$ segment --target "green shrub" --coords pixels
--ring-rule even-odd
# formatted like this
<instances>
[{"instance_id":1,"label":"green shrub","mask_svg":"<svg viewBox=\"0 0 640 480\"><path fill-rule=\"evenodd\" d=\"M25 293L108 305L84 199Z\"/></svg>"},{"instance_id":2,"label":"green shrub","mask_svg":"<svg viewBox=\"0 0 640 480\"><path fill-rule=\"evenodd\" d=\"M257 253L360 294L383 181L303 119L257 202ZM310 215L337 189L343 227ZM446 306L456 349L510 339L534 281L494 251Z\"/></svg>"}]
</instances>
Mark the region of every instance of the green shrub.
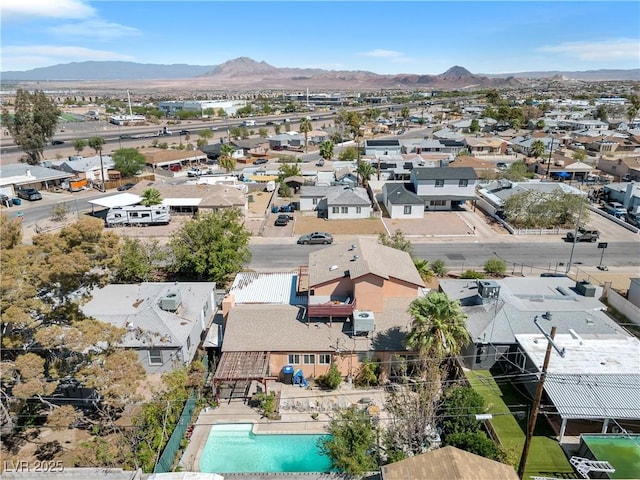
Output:
<instances>
[{"instance_id":1,"label":"green shrub","mask_svg":"<svg viewBox=\"0 0 640 480\"><path fill-rule=\"evenodd\" d=\"M494 276L504 276L506 269L506 264L503 260L496 257L492 257L485 262L484 269L487 274Z\"/></svg>"},{"instance_id":2,"label":"green shrub","mask_svg":"<svg viewBox=\"0 0 640 480\"><path fill-rule=\"evenodd\" d=\"M318 377L317 381L320 386L333 390L337 389L342 382L342 376L336 364L332 363L328 370L326 374Z\"/></svg>"},{"instance_id":3,"label":"green shrub","mask_svg":"<svg viewBox=\"0 0 640 480\"><path fill-rule=\"evenodd\" d=\"M376 386L379 384L380 364L373 362L367 360L362 363L354 380L355 387L365 387Z\"/></svg>"},{"instance_id":4,"label":"green shrub","mask_svg":"<svg viewBox=\"0 0 640 480\"><path fill-rule=\"evenodd\" d=\"M259 402L259 407L264 418L275 419L276 415L276 409L275 394L271 393L267 394L263 393L259 393L255 395L255 399Z\"/></svg>"},{"instance_id":5,"label":"green shrub","mask_svg":"<svg viewBox=\"0 0 640 480\"><path fill-rule=\"evenodd\" d=\"M486 278L484 274L475 270L469 269L464 272L460 277L462 279L482 279Z\"/></svg>"}]
</instances>

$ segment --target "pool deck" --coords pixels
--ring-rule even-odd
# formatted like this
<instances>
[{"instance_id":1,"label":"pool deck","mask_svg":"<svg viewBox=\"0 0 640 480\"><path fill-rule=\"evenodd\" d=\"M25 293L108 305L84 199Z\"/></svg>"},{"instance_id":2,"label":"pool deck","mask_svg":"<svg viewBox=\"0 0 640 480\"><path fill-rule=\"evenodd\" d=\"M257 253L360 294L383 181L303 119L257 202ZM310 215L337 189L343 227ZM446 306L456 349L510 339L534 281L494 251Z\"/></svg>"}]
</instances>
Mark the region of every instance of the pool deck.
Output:
<instances>
[{"instance_id":1,"label":"pool deck","mask_svg":"<svg viewBox=\"0 0 640 480\"><path fill-rule=\"evenodd\" d=\"M200 460L212 426L218 424L254 423L253 434L323 434L332 416L333 410L354 405L363 405L361 399L370 399L378 409L380 418L384 421L385 413L383 408L385 392L381 389L356 389L348 385L344 385L334 391L314 389L304 389L297 386L285 385L275 382L267 387L272 391L280 391L280 420L270 420L262 417L257 410L248 406L242 400L224 401L216 408L202 410L194 424L192 436L179 464L184 471L198 472ZM310 416L315 413L318 413L316 421Z\"/></svg>"}]
</instances>

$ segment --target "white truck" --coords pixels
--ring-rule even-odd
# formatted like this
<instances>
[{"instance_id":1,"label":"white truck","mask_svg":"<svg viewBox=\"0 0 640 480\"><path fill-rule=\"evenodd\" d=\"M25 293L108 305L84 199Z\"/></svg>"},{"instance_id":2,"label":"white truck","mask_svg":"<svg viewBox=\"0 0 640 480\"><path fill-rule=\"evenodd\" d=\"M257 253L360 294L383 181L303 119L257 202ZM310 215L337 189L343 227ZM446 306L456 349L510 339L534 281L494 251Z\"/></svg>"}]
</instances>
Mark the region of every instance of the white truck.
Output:
<instances>
[{"instance_id":1,"label":"white truck","mask_svg":"<svg viewBox=\"0 0 640 480\"><path fill-rule=\"evenodd\" d=\"M142 205L134 205L132 206L114 207L109 209L105 221L107 227L131 225L135 226L158 225L165 225L170 223L170 207L165 205L156 205L147 207Z\"/></svg>"},{"instance_id":2,"label":"white truck","mask_svg":"<svg viewBox=\"0 0 640 480\"><path fill-rule=\"evenodd\" d=\"M247 127L252 126L256 126L256 121L254 120L244 120L242 123L243 126Z\"/></svg>"}]
</instances>

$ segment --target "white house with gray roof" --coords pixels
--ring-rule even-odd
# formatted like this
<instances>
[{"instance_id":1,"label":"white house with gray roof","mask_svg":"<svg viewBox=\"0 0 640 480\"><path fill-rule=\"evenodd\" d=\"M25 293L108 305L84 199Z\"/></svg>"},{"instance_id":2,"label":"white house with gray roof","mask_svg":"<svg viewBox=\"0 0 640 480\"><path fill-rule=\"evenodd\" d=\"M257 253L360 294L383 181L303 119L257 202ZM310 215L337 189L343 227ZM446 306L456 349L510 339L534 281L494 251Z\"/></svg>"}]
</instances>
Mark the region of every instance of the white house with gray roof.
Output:
<instances>
[{"instance_id":1,"label":"white house with gray roof","mask_svg":"<svg viewBox=\"0 0 640 480\"><path fill-rule=\"evenodd\" d=\"M300 211L305 212L318 211L318 217L332 219L345 219L370 218L372 211L372 204L365 189L358 187L353 187L341 185L336 185L332 186L302 186L300 192Z\"/></svg>"},{"instance_id":2,"label":"white house with gray roof","mask_svg":"<svg viewBox=\"0 0 640 480\"><path fill-rule=\"evenodd\" d=\"M166 283L144 282L137 284L112 284L92 290L92 299L81 307L82 312L88 316L126 330L126 334L120 343L121 348L134 350L138 355L139 361L148 373L162 373L191 362L200 343L205 337L217 308L215 298L215 282L184 282Z\"/></svg>"},{"instance_id":3,"label":"white house with gray roof","mask_svg":"<svg viewBox=\"0 0 640 480\"><path fill-rule=\"evenodd\" d=\"M404 183L398 183L386 182L382 188L382 192L383 202L389 214L390 218L417 219L422 219L424 216L424 201L417 195L408 189Z\"/></svg>"},{"instance_id":4,"label":"white house with gray roof","mask_svg":"<svg viewBox=\"0 0 640 480\"><path fill-rule=\"evenodd\" d=\"M420 167L412 170L410 176L414 191L424 202L425 210L448 210L459 207L468 200L476 200L475 189L478 179L474 169L469 167L452 168L448 167L438 167L434 168Z\"/></svg>"},{"instance_id":5,"label":"white house with gray roof","mask_svg":"<svg viewBox=\"0 0 640 480\"><path fill-rule=\"evenodd\" d=\"M460 301L463 312L467 315L466 324L472 343L462 353L465 365L472 369L488 369L497 364L502 364L507 368L518 361L513 358L518 349L516 335L540 333L533 320L538 317L547 330L556 325L559 334L575 333L580 335L624 340L630 335L605 313L607 307L598 300L602 291L601 287L574 281L566 277L533 277L521 278L511 277L497 280L441 280L439 288L451 298Z\"/></svg>"}]
</instances>

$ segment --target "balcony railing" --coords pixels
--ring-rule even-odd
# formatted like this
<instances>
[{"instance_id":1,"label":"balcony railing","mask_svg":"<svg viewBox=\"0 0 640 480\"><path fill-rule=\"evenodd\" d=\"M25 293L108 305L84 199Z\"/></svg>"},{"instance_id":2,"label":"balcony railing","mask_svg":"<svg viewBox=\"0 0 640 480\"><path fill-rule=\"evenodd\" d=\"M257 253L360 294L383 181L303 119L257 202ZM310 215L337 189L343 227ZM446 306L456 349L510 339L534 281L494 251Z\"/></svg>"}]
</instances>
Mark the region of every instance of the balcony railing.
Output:
<instances>
[{"instance_id":1,"label":"balcony railing","mask_svg":"<svg viewBox=\"0 0 640 480\"><path fill-rule=\"evenodd\" d=\"M327 318L342 317L347 318L351 316L357 305L356 300L351 294L347 296L309 296L308 299L307 310L309 318Z\"/></svg>"}]
</instances>

